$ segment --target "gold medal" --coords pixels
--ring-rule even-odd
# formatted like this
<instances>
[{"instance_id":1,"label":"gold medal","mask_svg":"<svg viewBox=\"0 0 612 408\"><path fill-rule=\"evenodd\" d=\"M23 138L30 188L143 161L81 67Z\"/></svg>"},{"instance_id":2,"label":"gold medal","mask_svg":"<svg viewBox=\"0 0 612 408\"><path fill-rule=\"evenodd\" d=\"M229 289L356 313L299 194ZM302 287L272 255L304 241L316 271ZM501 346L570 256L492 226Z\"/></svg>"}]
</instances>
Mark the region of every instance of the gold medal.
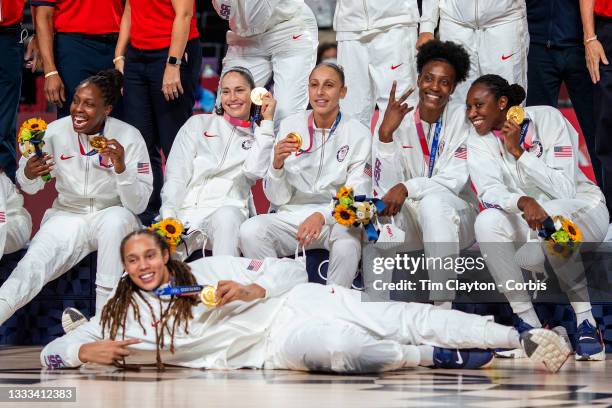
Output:
<instances>
[{"instance_id":1,"label":"gold medal","mask_svg":"<svg viewBox=\"0 0 612 408\"><path fill-rule=\"evenodd\" d=\"M93 148L99 152L106 147L106 138L103 136L95 136L91 138L90 143Z\"/></svg>"},{"instance_id":2,"label":"gold medal","mask_svg":"<svg viewBox=\"0 0 612 408\"><path fill-rule=\"evenodd\" d=\"M506 116L507 120L514 122L516 125L520 126L523 122L525 118L525 113L524 109L520 106L512 106L508 111Z\"/></svg>"},{"instance_id":3,"label":"gold medal","mask_svg":"<svg viewBox=\"0 0 612 408\"><path fill-rule=\"evenodd\" d=\"M209 307L213 308L217 306L219 302L216 298L216 292L217 288L215 286L211 285L206 285L208 286L204 287L200 293L200 298L203 304Z\"/></svg>"},{"instance_id":4,"label":"gold medal","mask_svg":"<svg viewBox=\"0 0 612 408\"><path fill-rule=\"evenodd\" d=\"M261 87L257 87L252 90L250 95L252 103L256 105L261 106L263 103L263 98L268 92L269 91L265 88Z\"/></svg>"},{"instance_id":5,"label":"gold medal","mask_svg":"<svg viewBox=\"0 0 612 408\"><path fill-rule=\"evenodd\" d=\"M291 141L297 142L298 144L298 151L301 150L302 144L302 139L301 135L296 132L290 132L287 136L287 138Z\"/></svg>"}]
</instances>

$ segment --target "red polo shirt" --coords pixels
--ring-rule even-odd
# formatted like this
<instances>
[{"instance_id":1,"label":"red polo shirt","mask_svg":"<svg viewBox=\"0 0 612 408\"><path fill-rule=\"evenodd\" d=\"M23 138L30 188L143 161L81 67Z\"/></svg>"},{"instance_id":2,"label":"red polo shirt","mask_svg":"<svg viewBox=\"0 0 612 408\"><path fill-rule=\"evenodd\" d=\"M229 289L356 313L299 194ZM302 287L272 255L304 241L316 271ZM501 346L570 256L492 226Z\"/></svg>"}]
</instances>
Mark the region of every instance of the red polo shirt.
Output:
<instances>
[{"instance_id":1,"label":"red polo shirt","mask_svg":"<svg viewBox=\"0 0 612 408\"><path fill-rule=\"evenodd\" d=\"M124 6L122 0L31 0L32 6L50 6L55 8L53 17L54 31L62 33L76 33L92 35L118 33Z\"/></svg>"},{"instance_id":2,"label":"red polo shirt","mask_svg":"<svg viewBox=\"0 0 612 408\"><path fill-rule=\"evenodd\" d=\"M176 14L173 9L171 0L130 0L131 12L131 18L130 41L133 47L146 50L153 50L166 48L170 46L171 40L172 25ZM195 0L193 14L190 25L189 40L199 37L196 20Z\"/></svg>"},{"instance_id":3,"label":"red polo shirt","mask_svg":"<svg viewBox=\"0 0 612 408\"><path fill-rule=\"evenodd\" d=\"M606 17L612 17L612 0L596 0L595 6L594 9L595 14Z\"/></svg>"},{"instance_id":4,"label":"red polo shirt","mask_svg":"<svg viewBox=\"0 0 612 408\"><path fill-rule=\"evenodd\" d=\"M25 0L0 0L0 26L5 27L15 25L21 23L23 16L23 12Z\"/></svg>"}]
</instances>

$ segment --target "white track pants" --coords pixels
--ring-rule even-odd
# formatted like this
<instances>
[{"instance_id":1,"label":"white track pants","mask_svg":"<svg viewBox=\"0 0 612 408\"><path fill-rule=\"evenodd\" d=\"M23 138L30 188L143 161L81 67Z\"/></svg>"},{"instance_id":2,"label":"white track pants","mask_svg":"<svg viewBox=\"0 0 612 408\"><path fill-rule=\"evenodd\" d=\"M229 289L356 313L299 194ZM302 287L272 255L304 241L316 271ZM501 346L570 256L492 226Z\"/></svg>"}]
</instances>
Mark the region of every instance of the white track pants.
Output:
<instances>
[{"instance_id":1,"label":"white track pants","mask_svg":"<svg viewBox=\"0 0 612 408\"><path fill-rule=\"evenodd\" d=\"M52 209L47 210L40 229L33 239L26 254L0 288L0 324L7 320L15 311L26 304L39 293L45 284L65 273L88 254L97 250L97 265L96 286L104 288L113 288L119 280L123 270L120 254L120 241L129 233L137 229L140 225L136 216L124 207L113 206L93 214L78 214Z\"/></svg>"},{"instance_id":2,"label":"white track pants","mask_svg":"<svg viewBox=\"0 0 612 408\"><path fill-rule=\"evenodd\" d=\"M293 255L298 244L295 238L299 227L309 214L305 215L285 211L277 213L257 215L244 222L240 229L240 245L244 256L250 258L264 259L266 257L275 257ZM318 239L305 249L326 249L330 251L327 279L328 284L335 284L350 288L356 274L361 255L361 230L357 228L347 228L341 225L336 224L324 226Z\"/></svg>"},{"instance_id":3,"label":"white track pants","mask_svg":"<svg viewBox=\"0 0 612 408\"><path fill-rule=\"evenodd\" d=\"M337 286L324 286L316 284L303 284L292 290L272 326L269 337L264 368L340 372L347 373L376 372L416 366L420 363L419 345L425 345L452 348L479 348L512 347L509 339L512 329L495 323L485 317L452 310L443 310L427 304L395 302L363 302L361 292Z\"/></svg>"},{"instance_id":4,"label":"white track pants","mask_svg":"<svg viewBox=\"0 0 612 408\"><path fill-rule=\"evenodd\" d=\"M442 41L451 41L461 44L468 52L470 56L470 70L468 78L465 82L458 84L452 96L453 100L459 103L465 103L467 93L473 81L484 74L497 74L508 80L510 84L515 83L521 85L527 92L527 59L529 44L529 37L526 18L491 27L483 28L478 30L467 26L461 25L446 19L441 19L439 27L439 36Z\"/></svg>"},{"instance_id":5,"label":"white track pants","mask_svg":"<svg viewBox=\"0 0 612 408\"><path fill-rule=\"evenodd\" d=\"M308 77L316 62L316 51L318 44L318 30L315 18L310 8L304 5L301 14L288 21L282 23L267 32L249 37L240 37L231 31L227 32L228 51L223 61L223 72L234 66L241 66L249 69L253 75L257 86L265 86L273 77L274 83L274 95L277 102L277 107L275 113L275 123L279 123L284 118L294 113L304 110L308 102Z\"/></svg>"},{"instance_id":6,"label":"white track pants","mask_svg":"<svg viewBox=\"0 0 612 408\"><path fill-rule=\"evenodd\" d=\"M505 291L505 282L512 280L519 282L524 282L522 272L515 258L517 248L522 246L527 240L529 229L528 225L520 214L510 214L497 209L486 209L478 215L475 225L475 233L488 268L497 284L501 284L509 301L515 313L520 313L530 309L532 305L528 293L523 291ZM582 230L584 245L601 243L607 232L609 215L606 206L602 203L594 203L579 199L553 200L541 204L545 211L552 216L560 215L570 219ZM563 289L572 293L581 299L589 300L584 271L578 251L576 257L568 264L572 267L564 268L567 264L563 264L557 267L554 257L549 257L550 261ZM590 302L571 302L577 314L590 309ZM544 263L544 251L539 262ZM529 269L537 269L538 265L531 265ZM532 248L542 248L535 244Z\"/></svg>"},{"instance_id":7,"label":"white track pants","mask_svg":"<svg viewBox=\"0 0 612 408\"><path fill-rule=\"evenodd\" d=\"M370 129L374 107L378 105L380 112L380 122L387 106L390 92L393 81L397 81L397 94L399 95L412 87L416 87L416 52L417 28L410 26L397 26L386 31L356 40L343 40L338 42L338 62L344 69L348 91L346 97L341 102L341 111L354 116ZM414 92L407 102L414 107L418 97L418 92Z\"/></svg>"},{"instance_id":8,"label":"white track pants","mask_svg":"<svg viewBox=\"0 0 612 408\"><path fill-rule=\"evenodd\" d=\"M450 192L429 194L418 201L407 200L401 211L395 218L397 226L405 232L405 242L402 250L411 251L424 250L425 257L445 258L458 256L461 249L469 248L474 242L474 223L477 215L475 209L462 199ZM447 280L457 278L454 270L434 268L428 271L430 280L444 284ZM431 293L431 301L448 301L454 299L454 291L436 291ZM437 266L441 265L436 261Z\"/></svg>"},{"instance_id":9,"label":"white track pants","mask_svg":"<svg viewBox=\"0 0 612 408\"><path fill-rule=\"evenodd\" d=\"M178 217L184 222L188 222L190 226L190 230L195 229L200 230L206 237L204 249L211 249L214 256L223 255L240 256L239 241L239 233L241 224L247 219L246 211L234 206L226 206L219 208L209 215L203 218L198 215L199 210L195 209L191 210L181 211Z\"/></svg>"},{"instance_id":10,"label":"white track pants","mask_svg":"<svg viewBox=\"0 0 612 408\"><path fill-rule=\"evenodd\" d=\"M23 248L29 239L32 231L32 223L30 215L27 211L24 210L14 216L4 214L4 221L0 221L0 260L3 254L9 254L17 251Z\"/></svg>"}]
</instances>

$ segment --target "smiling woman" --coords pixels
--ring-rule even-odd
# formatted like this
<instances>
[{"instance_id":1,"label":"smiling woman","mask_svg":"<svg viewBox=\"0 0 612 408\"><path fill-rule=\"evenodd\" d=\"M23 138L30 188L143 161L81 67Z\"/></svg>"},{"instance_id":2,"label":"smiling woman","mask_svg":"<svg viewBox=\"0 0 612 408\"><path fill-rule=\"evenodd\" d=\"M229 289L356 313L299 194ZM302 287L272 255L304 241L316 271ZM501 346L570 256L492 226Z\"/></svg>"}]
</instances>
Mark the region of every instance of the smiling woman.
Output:
<instances>
[{"instance_id":1,"label":"smiling woman","mask_svg":"<svg viewBox=\"0 0 612 408\"><path fill-rule=\"evenodd\" d=\"M412 250L424 249L432 257L458 256L460 248L470 247L474 240L473 224L477 210L477 201L469 185L465 143L468 131L463 106L449 104L449 100L458 84L465 80L470 64L468 54L462 46L454 43L434 40L423 45L417 55L418 85L419 102L415 109L405 102L413 90L409 90L396 99L396 85L392 89L388 106L374 144L375 166L379 170L374 179L374 190L388 207L382 215L394 215L398 227L406 230L406 247ZM452 265L435 265L427 267L430 280L446 288L444 283L455 276ZM454 296L454 290L433 291L431 300L450 308Z\"/></svg>"},{"instance_id":2,"label":"smiling woman","mask_svg":"<svg viewBox=\"0 0 612 408\"><path fill-rule=\"evenodd\" d=\"M340 100L347 94L343 69L334 63L324 62L315 67L309 76L308 89L312 110L291 115L281 122L274 149L272 165L265 179L264 191L268 199L277 210L274 214L259 215L248 220L240 228L240 245L245 256L258 258L282 256L294 253L297 245L309 248L325 248L330 250L330 262L328 272L328 282L349 287L354 279L361 252L359 230L346 228L334 221L330 200L342 185L352 187L357 194L371 194L371 137L368 129L355 119L343 115L340 111ZM297 135L302 139L301 147Z\"/></svg>"},{"instance_id":3,"label":"smiling woman","mask_svg":"<svg viewBox=\"0 0 612 408\"><path fill-rule=\"evenodd\" d=\"M47 282L66 272L88 254L97 250L96 309L100 310L111 289L119 279L121 263L116 248L124 235L138 227L136 215L144 210L152 190L152 178L148 156L143 138L136 128L109 116L113 104L121 89L121 73L113 70L101 72L83 81L76 91L71 107L71 116L52 122L46 130L42 157L21 158L17 178L23 191L28 194L34 194L45 187L41 176L49 173L55 178L58 197L46 213L40 229L33 239L26 254L0 289L0 325L19 308L31 300ZM91 144L104 139L103 146Z\"/></svg>"},{"instance_id":4,"label":"smiling woman","mask_svg":"<svg viewBox=\"0 0 612 408\"><path fill-rule=\"evenodd\" d=\"M241 224L248 216L248 202L250 195L250 187L259 179L263 177L268 167L274 138L273 131L273 120L276 103L270 92L262 97L261 114L263 120L258 124L251 121L255 106L251 101L251 92L255 84L250 71L241 67L233 67L222 76L220 84L221 94L221 103L214 114L195 115L188 120L178 133L167 160L165 182L161 193L162 199L161 214L163 218L177 218L191 226L189 231L197 233L188 235L186 255L197 249L212 249L214 255L239 255L238 232Z\"/></svg>"}]
</instances>

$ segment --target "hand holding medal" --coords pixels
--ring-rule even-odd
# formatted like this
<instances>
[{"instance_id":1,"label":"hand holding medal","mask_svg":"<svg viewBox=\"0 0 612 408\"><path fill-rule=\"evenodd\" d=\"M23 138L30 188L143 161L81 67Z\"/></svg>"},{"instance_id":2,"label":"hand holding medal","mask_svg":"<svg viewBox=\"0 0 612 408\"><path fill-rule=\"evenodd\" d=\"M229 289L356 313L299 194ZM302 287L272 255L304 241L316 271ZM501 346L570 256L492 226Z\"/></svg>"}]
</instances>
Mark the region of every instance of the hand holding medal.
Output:
<instances>
[{"instance_id":1,"label":"hand holding medal","mask_svg":"<svg viewBox=\"0 0 612 408\"><path fill-rule=\"evenodd\" d=\"M284 162L292 153L296 153L300 151L302 144L302 138L298 133L294 132L290 132L286 137L275 144L274 148L274 152L273 167L276 169L280 169L284 167Z\"/></svg>"},{"instance_id":2,"label":"hand holding medal","mask_svg":"<svg viewBox=\"0 0 612 408\"><path fill-rule=\"evenodd\" d=\"M519 106L513 106L507 111L506 120L500 132L504 135L504 144L509 153L513 155L517 159L521 156L524 151L521 145L521 126L525 118L525 112L523 108Z\"/></svg>"},{"instance_id":3,"label":"hand holding medal","mask_svg":"<svg viewBox=\"0 0 612 408\"><path fill-rule=\"evenodd\" d=\"M107 139L102 136L96 136L91 139L90 143L95 150L104 158L109 158L117 174L120 174L124 172L126 168L125 161L125 152L123 146L115 139Z\"/></svg>"}]
</instances>

